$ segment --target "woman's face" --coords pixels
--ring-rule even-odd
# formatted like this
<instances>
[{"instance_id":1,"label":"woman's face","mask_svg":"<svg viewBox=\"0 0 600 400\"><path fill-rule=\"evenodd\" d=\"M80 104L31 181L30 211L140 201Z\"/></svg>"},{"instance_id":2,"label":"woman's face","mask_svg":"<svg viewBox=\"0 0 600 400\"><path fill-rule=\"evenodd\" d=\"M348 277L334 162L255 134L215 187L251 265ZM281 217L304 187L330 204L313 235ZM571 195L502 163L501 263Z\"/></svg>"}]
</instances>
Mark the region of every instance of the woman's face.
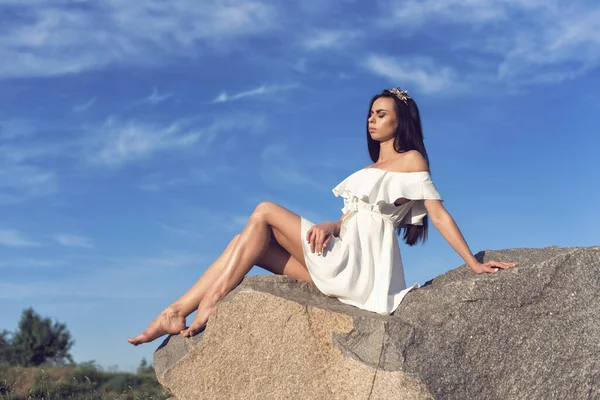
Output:
<instances>
[{"instance_id":1,"label":"woman's face","mask_svg":"<svg viewBox=\"0 0 600 400\"><path fill-rule=\"evenodd\" d=\"M394 102L393 98L381 97L375 100L371 109L368 120L368 129L372 139L381 142L394 138L394 133L398 125L397 118L394 106Z\"/></svg>"}]
</instances>

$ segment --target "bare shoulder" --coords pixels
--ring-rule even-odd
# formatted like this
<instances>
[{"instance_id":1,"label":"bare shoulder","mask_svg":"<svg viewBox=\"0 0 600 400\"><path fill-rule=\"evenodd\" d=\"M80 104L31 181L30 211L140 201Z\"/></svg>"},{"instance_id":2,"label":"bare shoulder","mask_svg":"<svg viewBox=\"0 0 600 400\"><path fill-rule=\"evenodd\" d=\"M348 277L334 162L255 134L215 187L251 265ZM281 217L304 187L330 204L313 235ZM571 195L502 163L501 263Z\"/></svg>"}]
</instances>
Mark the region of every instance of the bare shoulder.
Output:
<instances>
[{"instance_id":1,"label":"bare shoulder","mask_svg":"<svg viewBox=\"0 0 600 400\"><path fill-rule=\"evenodd\" d=\"M425 159L421 153L417 150L409 150L408 152L404 153L400 163L394 164L394 170L398 172L416 172L429 171L428 165Z\"/></svg>"}]
</instances>

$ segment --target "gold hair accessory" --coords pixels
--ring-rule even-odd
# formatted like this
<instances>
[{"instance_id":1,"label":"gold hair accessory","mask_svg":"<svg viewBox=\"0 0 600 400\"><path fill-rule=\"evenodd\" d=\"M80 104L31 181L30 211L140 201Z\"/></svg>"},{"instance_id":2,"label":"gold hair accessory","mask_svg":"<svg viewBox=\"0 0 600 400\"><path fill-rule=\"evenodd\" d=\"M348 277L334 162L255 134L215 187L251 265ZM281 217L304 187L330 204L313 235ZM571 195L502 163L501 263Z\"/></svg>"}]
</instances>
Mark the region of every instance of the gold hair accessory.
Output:
<instances>
[{"instance_id":1,"label":"gold hair accessory","mask_svg":"<svg viewBox=\"0 0 600 400\"><path fill-rule=\"evenodd\" d=\"M398 87L390 89L387 89L387 91L395 95L398 99L402 101L406 104L408 105L408 99L412 98L408 95L406 90L403 90Z\"/></svg>"}]
</instances>

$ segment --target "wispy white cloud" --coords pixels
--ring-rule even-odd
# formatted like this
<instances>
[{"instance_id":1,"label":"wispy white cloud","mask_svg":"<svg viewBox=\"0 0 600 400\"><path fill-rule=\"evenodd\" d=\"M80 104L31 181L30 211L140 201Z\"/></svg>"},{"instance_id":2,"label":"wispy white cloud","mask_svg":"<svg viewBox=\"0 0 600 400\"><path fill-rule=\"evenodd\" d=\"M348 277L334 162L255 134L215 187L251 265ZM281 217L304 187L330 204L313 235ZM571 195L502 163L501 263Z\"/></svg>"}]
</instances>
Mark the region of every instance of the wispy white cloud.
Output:
<instances>
[{"instance_id":1,"label":"wispy white cloud","mask_svg":"<svg viewBox=\"0 0 600 400\"><path fill-rule=\"evenodd\" d=\"M248 223L249 222L250 214L245 215L237 214L239 215L230 214L228 215L222 215L218 223L222 228L225 231L231 234L236 234L241 233Z\"/></svg>"},{"instance_id":2,"label":"wispy white cloud","mask_svg":"<svg viewBox=\"0 0 600 400\"><path fill-rule=\"evenodd\" d=\"M485 23L493 20L504 19L507 17L507 10L514 1L506 1L456 0L427 0L419 1L411 0L405 1L389 0L381 2L388 12L383 15L383 20L388 23L408 27L420 25L433 19L443 22L453 21L454 22Z\"/></svg>"},{"instance_id":3,"label":"wispy white cloud","mask_svg":"<svg viewBox=\"0 0 600 400\"><path fill-rule=\"evenodd\" d=\"M41 244L30 239L20 231L8 229L0 229L0 246L15 247L34 247L41 246Z\"/></svg>"},{"instance_id":4,"label":"wispy white cloud","mask_svg":"<svg viewBox=\"0 0 600 400\"><path fill-rule=\"evenodd\" d=\"M141 180L137 187L141 190L151 192L159 192L159 191L188 186L196 186L209 183L213 184L221 181L235 179L231 177L239 173L239 169L232 166L225 161L222 161L216 164L211 162L210 166L192 166L186 171L177 171L176 175L171 175L164 172L156 172L145 175ZM233 141L237 139L233 134L226 142Z\"/></svg>"},{"instance_id":5,"label":"wispy white cloud","mask_svg":"<svg viewBox=\"0 0 600 400\"><path fill-rule=\"evenodd\" d=\"M296 84L288 84L286 85L262 85L257 88L246 91L239 92L235 94L229 95L224 91L218 96L213 100L213 103L222 103L230 101L236 100L247 97L262 96L296 88L300 85Z\"/></svg>"},{"instance_id":6,"label":"wispy white cloud","mask_svg":"<svg viewBox=\"0 0 600 400\"><path fill-rule=\"evenodd\" d=\"M3 33L0 37L0 59L12 61L0 64L0 78L31 76L49 76L76 73L117 63L140 64L160 62L160 54L197 55L196 42L218 43L223 50L227 41L265 32L278 23L277 12L273 6L258 0L232 0L225 2L218 0L206 0L200 8L193 0L174 0L167 3L160 0L137 2L122 0L108 0L101 3L85 2L85 6L75 7L60 0L51 0L23 3L5 0L0 3L0 9L10 7L10 15L18 14L21 18L3 21Z\"/></svg>"},{"instance_id":7,"label":"wispy white cloud","mask_svg":"<svg viewBox=\"0 0 600 400\"><path fill-rule=\"evenodd\" d=\"M300 57L300 58L291 64L294 70L299 71L297 72L305 73L307 70L307 58L305 57Z\"/></svg>"},{"instance_id":8,"label":"wispy white cloud","mask_svg":"<svg viewBox=\"0 0 600 400\"><path fill-rule=\"evenodd\" d=\"M472 0L424 0L420 1L380 0L380 27L396 29L401 26L404 36L416 35L438 28L452 33L446 36L435 36L440 43L447 43L449 48L463 52L463 59L468 62L470 58L486 57L495 61L488 66L479 65L463 77L473 85L485 81L515 85L548 84L578 77L600 65L600 11L594 2L588 1L566 3L555 0L494 0L490 1Z\"/></svg>"},{"instance_id":9,"label":"wispy white cloud","mask_svg":"<svg viewBox=\"0 0 600 400\"><path fill-rule=\"evenodd\" d=\"M155 256L135 257L109 257L92 255L69 257L55 262L65 262L69 265L79 268L83 265L87 267L81 273L64 276L57 278L36 279L28 276L13 280L4 279L0 280L0 299L30 299L34 298L47 300L66 299L72 300L83 299L90 302L97 299L150 298L161 296L156 291L156 276L170 269L184 268L192 266L206 266L210 259L203 254L197 254L181 252L166 252ZM165 281L160 283L162 289L177 285L176 281ZM131 282L136 282L133 288Z\"/></svg>"},{"instance_id":10,"label":"wispy white cloud","mask_svg":"<svg viewBox=\"0 0 600 400\"><path fill-rule=\"evenodd\" d=\"M138 186L139 190L154 192L169 188L193 185L200 183L205 183L213 181L213 179L207 171L196 167L192 167L187 172L181 172L176 175L178 176L170 176L164 173L152 173L144 176Z\"/></svg>"},{"instance_id":11,"label":"wispy white cloud","mask_svg":"<svg viewBox=\"0 0 600 400\"><path fill-rule=\"evenodd\" d=\"M92 98L87 101L87 102L79 104L74 105L72 109L73 109L74 112L83 112L87 110L92 107L95 103L96 102L96 98Z\"/></svg>"},{"instance_id":12,"label":"wispy white cloud","mask_svg":"<svg viewBox=\"0 0 600 400\"><path fill-rule=\"evenodd\" d=\"M34 126L29 121L25 120L12 119L10 120L4 120L0 121L0 140L7 140L29 136L35 132Z\"/></svg>"},{"instance_id":13,"label":"wispy white cloud","mask_svg":"<svg viewBox=\"0 0 600 400\"><path fill-rule=\"evenodd\" d=\"M339 9L319 2L286 7L263 0L206 0L200 8L191 0L130 2L123 0L110 0L99 3L87 2L81 7L68 6L61 0L49 0L23 3L11 0L2 0L0 8L9 7L24 18L5 21L0 38L0 59L10 59L11 63L0 64L0 78L20 76L49 76L75 73L117 64L154 65L172 60L172 56L194 59L208 46L225 53L250 36L274 34L270 39L278 39L281 33L273 28L297 28L301 52L286 59L296 61L296 70L305 72L307 63L303 56L310 57L313 50L343 47L367 37L369 42L413 40L416 44L423 35L435 37L435 53L443 49L466 49L461 61L467 62L470 55L495 58L493 67L460 73L466 80L486 74L499 82L546 83L580 76L600 65L600 11L594 1L568 2L553 0L377 0L369 18L351 19L351 24L340 24L338 28L311 28L294 26L299 14L316 21L317 17L338 18ZM268 93L268 86L233 94L224 92L213 101L220 102ZM146 99L151 105L163 100L166 95L157 92ZM358 14L351 11L345 17L352 18ZM422 55L430 49L424 47ZM447 64L437 59L437 64Z\"/></svg>"},{"instance_id":14,"label":"wispy white cloud","mask_svg":"<svg viewBox=\"0 0 600 400\"><path fill-rule=\"evenodd\" d=\"M369 70L375 74L388 78L392 85L409 86L413 85L424 93L433 93L448 92L451 88L455 92L461 88L456 72L451 68L436 65L430 58L399 58L381 55L369 55L364 62L364 66Z\"/></svg>"},{"instance_id":15,"label":"wispy white cloud","mask_svg":"<svg viewBox=\"0 0 600 400\"><path fill-rule=\"evenodd\" d=\"M158 225L166 232L171 235L174 235L178 237L184 238L188 240L198 241L204 239L206 235L195 230L180 227L169 224L159 222Z\"/></svg>"},{"instance_id":16,"label":"wispy white cloud","mask_svg":"<svg viewBox=\"0 0 600 400\"><path fill-rule=\"evenodd\" d=\"M53 236L55 241L62 246L73 247L92 248L93 246L92 240L86 237L77 235L69 234L61 233L63 234L57 234Z\"/></svg>"},{"instance_id":17,"label":"wispy white cloud","mask_svg":"<svg viewBox=\"0 0 600 400\"><path fill-rule=\"evenodd\" d=\"M328 191L329 189L322 184L318 177L311 177L305 173L301 172L300 170L287 167L279 167L272 170L265 176L263 175L264 180L271 183L275 180L276 181L286 185L303 186L310 186L323 191Z\"/></svg>"},{"instance_id":18,"label":"wispy white cloud","mask_svg":"<svg viewBox=\"0 0 600 400\"><path fill-rule=\"evenodd\" d=\"M275 186L279 187L284 186L309 186L324 191L330 190L323 185L318 177L312 177L302 172L300 166L285 144L277 143L266 145L260 155L263 166L261 176L264 183L268 186Z\"/></svg>"},{"instance_id":19,"label":"wispy white cloud","mask_svg":"<svg viewBox=\"0 0 600 400\"><path fill-rule=\"evenodd\" d=\"M14 259L4 259L0 260L0 268L15 268L19 269L36 268L49 268L57 266L64 266L69 264L63 260L45 259L23 258L16 258Z\"/></svg>"},{"instance_id":20,"label":"wispy white cloud","mask_svg":"<svg viewBox=\"0 0 600 400\"><path fill-rule=\"evenodd\" d=\"M197 142L204 134L202 132L184 128L184 122L177 122L162 127L133 121L123 122L111 117L89 137L88 142L84 143L84 158L93 163L113 167L117 167L130 162L146 158L157 152L175 148L184 148Z\"/></svg>"},{"instance_id":21,"label":"wispy white cloud","mask_svg":"<svg viewBox=\"0 0 600 400\"><path fill-rule=\"evenodd\" d=\"M167 187L176 186L176 178L171 178L167 177L164 173L152 173L144 176L138 185L138 188L141 190L151 192L155 192Z\"/></svg>"},{"instance_id":22,"label":"wispy white cloud","mask_svg":"<svg viewBox=\"0 0 600 400\"><path fill-rule=\"evenodd\" d=\"M363 34L358 30L330 29L324 30L317 30L314 32L305 36L301 44L305 48L309 50L315 50L337 48L347 46L361 36Z\"/></svg>"},{"instance_id":23,"label":"wispy white cloud","mask_svg":"<svg viewBox=\"0 0 600 400\"><path fill-rule=\"evenodd\" d=\"M59 299L63 298L76 299L84 298L87 299L116 299L139 298L151 298L157 296L148 290L148 285L145 290L138 286L132 290L130 283L127 288L117 280L113 281L118 285L111 285L107 282L95 282L91 279L80 279L67 281L40 281L14 282L6 281L0 282L0 298L5 299L30 299L34 298L51 299ZM128 279L134 279L128 275ZM119 290L114 288L120 286ZM119 274L114 274L116 278Z\"/></svg>"},{"instance_id":24,"label":"wispy white cloud","mask_svg":"<svg viewBox=\"0 0 600 400\"><path fill-rule=\"evenodd\" d=\"M211 142L222 133L227 132L236 132L245 134L249 134L257 136L264 135L269 126L269 121L265 114L232 113L225 119L218 119L203 129L208 136Z\"/></svg>"},{"instance_id":25,"label":"wispy white cloud","mask_svg":"<svg viewBox=\"0 0 600 400\"><path fill-rule=\"evenodd\" d=\"M268 125L266 117L261 114L252 114L240 113L231 115L225 119L218 119L212 123L207 124L189 120L179 120L165 126L156 124L131 120L123 122L113 117L108 118L102 126L91 128L91 133L85 137L80 145L83 159L88 163L116 168L131 162L147 159L156 154L171 151L188 151L193 148L196 155L206 154L210 149L212 144L218 137L226 132L234 134L240 132L258 135L264 133ZM174 184L182 184L181 177L172 179L168 177L151 176L146 183L151 185L146 188L151 189L152 182L162 181L170 181ZM202 174L197 171L190 170L190 176L184 179L184 184L190 179L202 179Z\"/></svg>"},{"instance_id":26,"label":"wispy white cloud","mask_svg":"<svg viewBox=\"0 0 600 400\"><path fill-rule=\"evenodd\" d=\"M407 29L435 21L442 24L455 23L463 23L480 26L491 23L510 22L518 13L522 16L543 12L559 12L559 0L430 0L379 0L381 15L380 23L403 26Z\"/></svg>"},{"instance_id":27,"label":"wispy white cloud","mask_svg":"<svg viewBox=\"0 0 600 400\"><path fill-rule=\"evenodd\" d=\"M197 209L193 211L194 217L202 220L204 225L211 228L200 233L203 235L207 234L209 236L223 233L232 237L236 234L241 232L247 224L251 213L251 210L246 214L227 212L215 212L215 210L203 210Z\"/></svg>"},{"instance_id":28,"label":"wispy white cloud","mask_svg":"<svg viewBox=\"0 0 600 400\"><path fill-rule=\"evenodd\" d=\"M9 164L4 166L0 165L0 204L11 204L21 202L31 198L52 195L58 191L58 180L56 174L52 171L42 169L34 166L24 165L13 165Z\"/></svg>"},{"instance_id":29,"label":"wispy white cloud","mask_svg":"<svg viewBox=\"0 0 600 400\"><path fill-rule=\"evenodd\" d=\"M0 161L9 164L21 164L33 160L48 157L63 155L71 149L72 145L58 141L50 143L41 141L40 142L29 140L18 143L4 144L0 144Z\"/></svg>"},{"instance_id":30,"label":"wispy white cloud","mask_svg":"<svg viewBox=\"0 0 600 400\"><path fill-rule=\"evenodd\" d=\"M148 96L139 101L141 102L139 103L148 103L154 105L158 104L164 101L173 96L173 94L171 93L166 93L160 94L155 86L152 93Z\"/></svg>"},{"instance_id":31,"label":"wispy white cloud","mask_svg":"<svg viewBox=\"0 0 600 400\"><path fill-rule=\"evenodd\" d=\"M31 160L37 158L51 154L58 154L60 151L55 144L47 144L40 140L31 140L36 133L36 127L31 121L24 119L0 120L0 205L15 204L36 197L46 196L56 193L58 189L58 179L55 171L29 164Z\"/></svg>"},{"instance_id":32,"label":"wispy white cloud","mask_svg":"<svg viewBox=\"0 0 600 400\"><path fill-rule=\"evenodd\" d=\"M168 250L164 250L155 255L147 255L141 256L135 255L119 257L106 256L95 254L78 254L68 258L71 265L92 265L97 266L102 265L106 267L108 272L115 271L119 271L128 272L134 274L146 270L159 271L165 268L179 268L191 266L207 261L208 257L202 254Z\"/></svg>"},{"instance_id":33,"label":"wispy white cloud","mask_svg":"<svg viewBox=\"0 0 600 400\"><path fill-rule=\"evenodd\" d=\"M282 143L277 143L275 144L270 144L264 147L261 153L261 160L264 162L270 162L278 158L284 157L284 155L287 151L287 146Z\"/></svg>"},{"instance_id":34,"label":"wispy white cloud","mask_svg":"<svg viewBox=\"0 0 600 400\"><path fill-rule=\"evenodd\" d=\"M540 18L544 23L541 29L521 32L514 35L511 41L499 49L492 47L492 43L486 43L487 50L491 52L505 51L505 56L498 68L498 77L506 81L517 80L518 83L553 83L578 77L600 65L600 8L590 11L565 12L558 15L553 13L541 14Z\"/></svg>"}]
</instances>

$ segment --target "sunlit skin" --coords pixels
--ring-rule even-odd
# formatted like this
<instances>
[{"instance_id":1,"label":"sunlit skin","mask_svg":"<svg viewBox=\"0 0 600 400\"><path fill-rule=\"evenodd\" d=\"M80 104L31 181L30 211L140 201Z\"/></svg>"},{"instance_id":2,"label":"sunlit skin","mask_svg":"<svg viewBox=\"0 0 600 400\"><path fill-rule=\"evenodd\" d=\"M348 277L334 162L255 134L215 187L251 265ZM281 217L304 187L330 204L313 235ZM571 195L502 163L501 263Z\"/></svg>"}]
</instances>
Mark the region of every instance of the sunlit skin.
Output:
<instances>
[{"instance_id":1,"label":"sunlit skin","mask_svg":"<svg viewBox=\"0 0 600 400\"><path fill-rule=\"evenodd\" d=\"M402 158L403 154L399 154L393 147L394 137L395 131L398 125L398 121L396 116L393 99L386 97L381 97L374 101L373 105L369 113L368 124L368 128L372 139L380 142L380 147L379 160L372 166L377 166L389 160L397 160Z\"/></svg>"},{"instance_id":2,"label":"sunlit skin","mask_svg":"<svg viewBox=\"0 0 600 400\"><path fill-rule=\"evenodd\" d=\"M343 215L338 222L328 221L312 227L304 238L300 237L300 216L272 202L263 202L256 207L243 231L234 237L222 253L187 292L161 312L142 334L127 340L132 344L137 345L151 341L166 334L180 334L186 337L193 336L201 331L221 300L237 286L255 264L275 274L289 276L298 280L312 282L304 257L301 240L307 240L311 252L320 255L333 236L338 236ZM379 159L372 167L398 172L428 171L427 163L418 151L413 150L400 154L393 148L394 132L398 123L392 98L379 98L373 104L367 126L375 129L370 133L372 138L380 143ZM455 222L439 200L425 200L424 203L432 222L442 235L476 274L492 273L500 269L515 267L516 263L492 261L481 264L474 258ZM186 317L196 310L197 312L191 325L186 327ZM407 200L402 198L395 201L397 205Z\"/></svg>"}]
</instances>

